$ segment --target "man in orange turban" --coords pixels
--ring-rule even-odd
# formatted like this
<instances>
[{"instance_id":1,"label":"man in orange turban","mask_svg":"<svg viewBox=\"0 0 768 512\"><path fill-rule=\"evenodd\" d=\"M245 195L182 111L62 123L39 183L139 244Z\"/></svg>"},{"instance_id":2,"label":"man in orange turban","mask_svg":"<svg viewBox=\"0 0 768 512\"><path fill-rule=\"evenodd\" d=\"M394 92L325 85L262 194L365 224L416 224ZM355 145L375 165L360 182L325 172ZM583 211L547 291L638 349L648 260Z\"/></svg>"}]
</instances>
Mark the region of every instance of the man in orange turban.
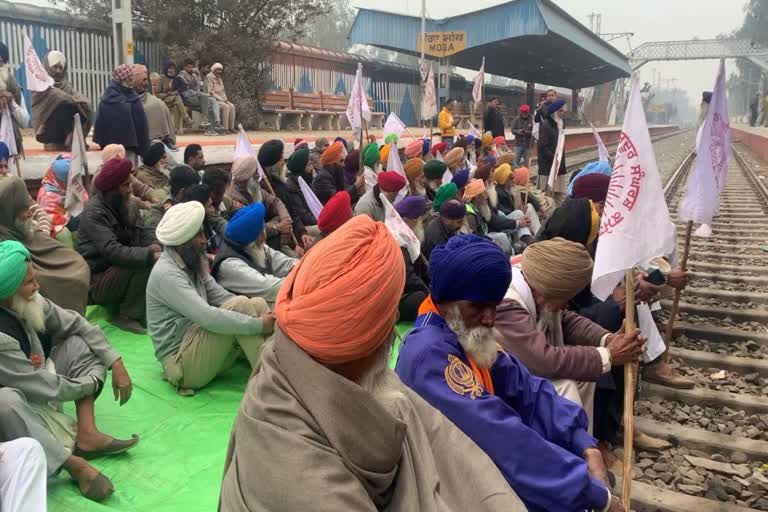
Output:
<instances>
[{"instance_id":1,"label":"man in orange turban","mask_svg":"<svg viewBox=\"0 0 768 512\"><path fill-rule=\"evenodd\" d=\"M386 227L364 215L351 219L310 250L288 276L277 298L275 335L262 352L261 362L247 386L230 440L220 498L221 511L242 512L258 508L268 510L313 510L321 502L323 510L426 510L521 511L525 508L488 457L440 413L405 387L388 367L399 301L406 280L402 252ZM301 475L301 492L296 492L296 476Z\"/></svg>"},{"instance_id":2,"label":"man in orange turban","mask_svg":"<svg viewBox=\"0 0 768 512\"><path fill-rule=\"evenodd\" d=\"M510 165L506 163L498 166L492 177L496 184L490 187L489 197L491 206L496 209L500 215L519 222L522 228L516 234L518 245L517 249L523 249L532 242L534 237L541 227L539 213L541 205L527 187L529 171L526 167L518 168L513 171Z\"/></svg>"},{"instance_id":3,"label":"man in orange turban","mask_svg":"<svg viewBox=\"0 0 768 512\"><path fill-rule=\"evenodd\" d=\"M344 173L345 169L344 165L345 151L344 146L341 141L336 141L325 150L320 157L321 168L316 173L312 183L312 187L315 194L322 204L326 204L335 193L345 190L349 193L353 204L356 203L359 198L365 191L365 179L362 174L356 177L355 182L351 185L347 185L346 179Z\"/></svg>"}]
</instances>

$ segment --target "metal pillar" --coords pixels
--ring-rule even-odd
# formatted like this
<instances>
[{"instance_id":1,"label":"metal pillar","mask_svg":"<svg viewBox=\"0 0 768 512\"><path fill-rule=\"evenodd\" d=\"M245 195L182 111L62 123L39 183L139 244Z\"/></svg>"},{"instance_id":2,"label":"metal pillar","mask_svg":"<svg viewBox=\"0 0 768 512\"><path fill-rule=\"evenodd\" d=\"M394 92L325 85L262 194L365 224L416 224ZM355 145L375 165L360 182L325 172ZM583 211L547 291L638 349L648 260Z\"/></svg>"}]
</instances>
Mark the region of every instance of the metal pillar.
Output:
<instances>
[{"instance_id":1,"label":"metal pillar","mask_svg":"<svg viewBox=\"0 0 768 512\"><path fill-rule=\"evenodd\" d=\"M576 120L579 118L578 114L578 96L581 89L572 89L572 102L571 111L572 119Z\"/></svg>"},{"instance_id":2,"label":"metal pillar","mask_svg":"<svg viewBox=\"0 0 768 512\"><path fill-rule=\"evenodd\" d=\"M525 103L531 107L532 111L535 111L538 105L538 101L535 97L535 82L526 82L526 96Z\"/></svg>"},{"instance_id":3,"label":"metal pillar","mask_svg":"<svg viewBox=\"0 0 768 512\"><path fill-rule=\"evenodd\" d=\"M444 105L448 98L451 98L450 91L450 57L445 57L438 60L438 110Z\"/></svg>"},{"instance_id":4,"label":"metal pillar","mask_svg":"<svg viewBox=\"0 0 768 512\"><path fill-rule=\"evenodd\" d=\"M112 0L112 17L114 48L114 58L115 66L122 64L134 64L134 47L132 29L132 15L131 0Z\"/></svg>"}]
</instances>

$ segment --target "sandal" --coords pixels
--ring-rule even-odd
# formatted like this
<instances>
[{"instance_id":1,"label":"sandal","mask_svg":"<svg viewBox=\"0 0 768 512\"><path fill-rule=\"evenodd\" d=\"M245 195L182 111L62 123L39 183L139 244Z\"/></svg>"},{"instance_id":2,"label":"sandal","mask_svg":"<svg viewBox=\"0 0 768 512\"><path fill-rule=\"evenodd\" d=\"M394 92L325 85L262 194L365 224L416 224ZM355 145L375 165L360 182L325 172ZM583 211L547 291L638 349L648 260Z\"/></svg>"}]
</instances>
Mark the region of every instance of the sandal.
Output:
<instances>
[{"instance_id":1,"label":"sandal","mask_svg":"<svg viewBox=\"0 0 768 512\"><path fill-rule=\"evenodd\" d=\"M99 472L96 477L92 480L81 482L77 482L82 495L87 498L94 501L99 502L103 501L114 493L114 486L109 478L108 478Z\"/></svg>"},{"instance_id":2,"label":"sandal","mask_svg":"<svg viewBox=\"0 0 768 512\"><path fill-rule=\"evenodd\" d=\"M107 447L98 450L90 451L83 450L76 446L73 455L86 459L90 459L102 456L108 456L122 453L130 449L139 443L139 436L133 433L130 440L123 440L113 439Z\"/></svg>"}]
</instances>

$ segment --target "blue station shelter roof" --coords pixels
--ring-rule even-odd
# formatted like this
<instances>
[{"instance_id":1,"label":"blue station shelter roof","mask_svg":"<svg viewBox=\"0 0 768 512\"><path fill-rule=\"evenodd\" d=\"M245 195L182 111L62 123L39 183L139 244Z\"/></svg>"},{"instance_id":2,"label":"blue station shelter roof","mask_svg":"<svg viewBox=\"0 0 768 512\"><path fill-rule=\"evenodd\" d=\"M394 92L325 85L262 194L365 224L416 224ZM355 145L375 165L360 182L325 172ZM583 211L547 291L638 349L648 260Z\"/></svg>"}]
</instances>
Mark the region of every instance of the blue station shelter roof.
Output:
<instances>
[{"instance_id":1,"label":"blue station shelter roof","mask_svg":"<svg viewBox=\"0 0 768 512\"><path fill-rule=\"evenodd\" d=\"M550 0L515 0L480 10L438 20L426 19L426 32L466 31L466 49L449 57L452 65L469 69L479 69L482 58L486 58L485 71L496 75L543 84L574 89L592 86L631 75L631 68L626 57L619 51L569 15ZM418 34L421 30L421 17L360 8L350 31L350 39L353 44L365 44L416 56Z\"/></svg>"}]
</instances>

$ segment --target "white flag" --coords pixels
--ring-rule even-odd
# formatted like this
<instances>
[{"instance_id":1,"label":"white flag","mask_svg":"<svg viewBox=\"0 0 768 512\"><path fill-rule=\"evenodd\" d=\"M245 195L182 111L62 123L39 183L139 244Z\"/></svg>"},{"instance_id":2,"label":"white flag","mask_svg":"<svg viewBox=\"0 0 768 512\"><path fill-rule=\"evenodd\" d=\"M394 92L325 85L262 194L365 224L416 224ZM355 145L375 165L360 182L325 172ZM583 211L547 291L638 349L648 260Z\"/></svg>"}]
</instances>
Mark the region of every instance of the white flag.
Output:
<instances>
[{"instance_id":1,"label":"white flag","mask_svg":"<svg viewBox=\"0 0 768 512\"><path fill-rule=\"evenodd\" d=\"M484 84L484 69L485 59L483 56L482 64L478 73L474 80L473 93L473 99L476 105L481 105L482 99L482 95Z\"/></svg>"},{"instance_id":2,"label":"white flag","mask_svg":"<svg viewBox=\"0 0 768 512\"><path fill-rule=\"evenodd\" d=\"M364 89L363 80L362 66L359 62L355 79L349 101L346 112L347 118L352 129L356 131L362 129L362 119L370 123L371 117L371 113L366 94Z\"/></svg>"},{"instance_id":3,"label":"white flag","mask_svg":"<svg viewBox=\"0 0 768 512\"><path fill-rule=\"evenodd\" d=\"M405 246L413 263L419 257L421 248L419 240L407 224L402 219L396 210L382 193L381 199L385 209L385 224L388 229L400 246Z\"/></svg>"},{"instance_id":4,"label":"white flag","mask_svg":"<svg viewBox=\"0 0 768 512\"><path fill-rule=\"evenodd\" d=\"M406 129L406 124L393 112L391 112L388 117L384 125L383 132L383 136L385 137L391 134L396 134L399 140L402 134Z\"/></svg>"},{"instance_id":5,"label":"white flag","mask_svg":"<svg viewBox=\"0 0 768 512\"><path fill-rule=\"evenodd\" d=\"M407 176L405 173L398 151L397 145L394 141L389 144L390 149L387 164L387 171L396 171L407 180ZM397 203L407 195L408 191L408 187L406 186L399 191L394 203Z\"/></svg>"},{"instance_id":6,"label":"white flag","mask_svg":"<svg viewBox=\"0 0 768 512\"><path fill-rule=\"evenodd\" d=\"M719 209L720 195L725 185L728 166L731 157L730 128L728 114L725 71L724 60L721 60L709 110L702 128L696 156L692 171L688 177L686 194L680 206L679 219L704 224L695 234L702 236L711 236L711 230L708 226Z\"/></svg>"},{"instance_id":7,"label":"white flag","mask_svg":"<svg viewBox=\"0 0 768 512\"><path fill-rule=\"evenodd\" d=\"M596 129L589 121L589 126L591 127L594 136L598 147L599 159L600 161L609 162L610 160L610 155L604 143Z\"/></svg>"},{"instance_id":8,"label":"white flag","mask_svg":"<svg viewBox=\"0 0 768 512\"><path fill-rule=\"evenodd\" d=\"M238 159L238 158L250 155L251 156L257 157L257 152L251 143L242 125L243 124L238 124L238 136L237 138L233 157L233 161ZM264 172L257 158L257 165L259 180L263 179L264 175Z\"/></svg>"},{"instance_id":9,"label":"white flag","mask_svg":"<svg viewBox=\"0 0 768 512\"><path fill-rule=\"evenodd\" d=\"M9 174L13 176L19 176L18 169L16 162L18 158L18 150L15 137L10 110L6 107L0 115L0 141L4 142L8 147L10 156L8 163L9 170Z\"/></svg>"},{"instance_id":10,"label":"white flag","mask_svg":"<svg viewBox=\"0 0 768 512\"><path fill-rule=\"evenodd\" d=\"M71 216L78 216L83 211L86 198L85 189L83 182L83 178L87 164L87 157L85 149L85 143L79 114L74 114L74 126L72 144L72 155L65 199L65 208Z\"/></svg>"},{"instance_id":11,"label":"white flag","mask_svg":"<svg viewBox=\"0 0 768 512\"><path fill-rule=\"evenodd\" d=\"M470 123L469 134L470 135L471 135L476 139L482 139L482 135L480 133L474 125L475 124Z\"/></svg>"},{"instance_id":12,"label":"white flag","mask_svg":"<svg viewBox=\"0 0 768 512\"><path fill-rule=\"evenodd\" d=\"M605 300L624 276L625 272L658 256L669 254L674 250L675 238L669 235L674 228L671 222L641 101L639 79L634 75L623 127L621 133L604 212L602 216L592 278L592 292L599 300Z\"/></svg>"},{"instance_id":13,"label":"white flag","mask_svg":"<svg viewBox=\"0 0 768 512\"><path fill-rule=\"evenodd\" d=\"M558 141L551 169L550 170L548 181L548 186L552 189L554 189L555 184L561 165L564 151L565 137L564 130L559 130Z\"/></svg>"},{"instance_id":14,"label":"white flag","mask_svg":"<svg viewBox=\"0 0 768 512\"><path fill-rule=\"evenodd\" d=\"M323 206L322 204L316 196L311 188L302 177L299 177L299 183L302 194L308 207L316 219L319 219L320 214L322 210Z\"/></svg>"},{"instance_id":15,"label":"white flag","mask_svg":"<svg viewBox=\"0 0 768 512\"><path fill-rule=\"evenodd\" d=\"M24 55L27 89L31 91L44 91L53 86L54 82L53 78L48 74L35 51L29 38L26 33L23 34L24 48Z\"/></svg>"},{"instance_id":16,"label":"white flag","mask_svg":"<svg viewBox=\"0 0 768 512\"><path fill-rule=\"evenodd\" d=\"M433 72L430 65L430 68L427 80L425 84L425 88L424 97L421 106L421 120L428 120L437 115L437 97Z\"/></svg>"}]
</instances>

